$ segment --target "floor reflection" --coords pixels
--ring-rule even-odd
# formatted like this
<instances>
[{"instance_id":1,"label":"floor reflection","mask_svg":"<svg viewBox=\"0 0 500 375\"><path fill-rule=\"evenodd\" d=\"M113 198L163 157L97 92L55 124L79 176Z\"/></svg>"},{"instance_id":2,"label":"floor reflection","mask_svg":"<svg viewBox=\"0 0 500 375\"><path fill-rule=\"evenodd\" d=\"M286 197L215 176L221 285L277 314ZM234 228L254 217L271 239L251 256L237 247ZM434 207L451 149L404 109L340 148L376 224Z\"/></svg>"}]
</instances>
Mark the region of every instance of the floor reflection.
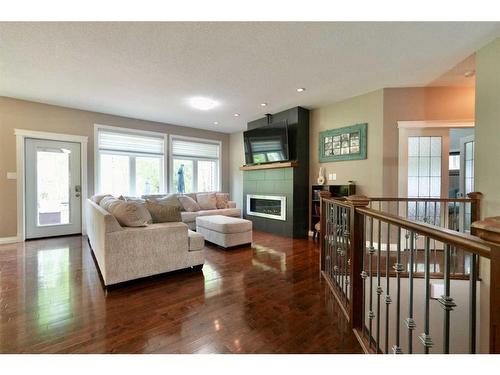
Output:
<instances>
[{"instance_id":1,"label":"floor reflection","mask_svg":"<svg viewBox=\"0 0 500 375\"><path fill-rule=\"evenodd\" d=\"M42 331L48 329L53 325L67 325L70 323L69 319L73 314L71 300L69 267L70 259L69 254L70 248L64 248L39 251L37 254L37 279L38 283L37 290L38 329Z\"/></svg>"}]
</instances>

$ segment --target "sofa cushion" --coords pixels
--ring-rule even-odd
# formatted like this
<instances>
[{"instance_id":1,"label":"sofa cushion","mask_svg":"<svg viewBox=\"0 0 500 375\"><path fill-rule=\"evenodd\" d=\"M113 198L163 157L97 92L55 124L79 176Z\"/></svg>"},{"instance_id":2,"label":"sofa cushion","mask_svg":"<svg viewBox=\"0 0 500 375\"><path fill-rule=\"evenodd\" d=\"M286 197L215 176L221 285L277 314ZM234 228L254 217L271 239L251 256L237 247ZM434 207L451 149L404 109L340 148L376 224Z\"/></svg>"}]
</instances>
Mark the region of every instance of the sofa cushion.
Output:
<instances>
[{"instance_id":1,"label":"sofa cushion","mask_svg":"<svg viewBox=\"0 0 500 375\"><path fill-rule=\"evenodd\" d=\"M149 212L152 218L153 223L182 222L181 213L179 207L157 203L150 200L146 200L145 205L146 208Z\"/></svg>"},{"instance_id":2,"label":"sofa cushion","mask_svg":"<svg viewBox=\"0 0 500 375\"><path fill-rule=\"evenodd\" d=\"M127 202L116 199L116 201L111 203L108 210L117 220L122 226L129 227L143 227L148 225L152 223L152 218L149 212L144 206L146 205L135 202Z\"/></svg>"},{"instance_id":3,"label":"sofa cushion","mask_svg":"<svg viewBox=\"0 0 500 375\"><path fill-rule=\"evenodd\" d=\"M186 223L195 222L197 216L199 216L199 212L192 212L183 211L181 214L182 222Z\"/></svg>"},{"instance_id":4,"label":"sofa cushion","mask_svg":"<svg viewBox=\"0 0 500 375\"><path fill-rule=\"evenodd\" d=\"M241 215L241 210L237 208L227 208L227 209L207 210L202 210L198 212L198 216L223 215L226 216L236 217L240 217Z\"/></svg>"},{"instance_id":5,"label":"sofa cushion","mask_svg":"<svg viewBox=\"0 0 500 375\"><path fill-rule=\"evenodd\" d=\"M223 209L228 208L229 194L230 193L216 193L216 208L219 209Z\"/></svg>"},{"instance_id":6,"label":"sofa cushion","mask_svg":"<svg viewBox=\"0 0 500 375\"><path fill-rule=\"evenodd\" d=\"M203 249L204 247L204 236L191 230L188 230L189 247L189 251L199 251Z\"/></svg>"},{"instance_id":7,"label":"sofa cushion","mask_svg":"<svg viewBox=\"0 0 500 375\"><path fill-rule=\"evenodd\" d=\"M230 217L219 215L213 215L211 216L201 216L197 217L196 221L197 227L199 227L222 233L230 234L231 233L240 233L250 231L252 230L252 222L248 220L238 218Z\"/></svg>"},{"instance_id":8,"label":"sofa cushion","mask_svg":"<svg viewBox=\"0 0 500 375\"><path fill-rule=\"evenodd\" d=\"M215 192L213 193L198 193L197 196L197 201L200 206L201 210L210 210L217 209L216 202L217 202L216 198L216 194Z\"/></svg>"},{"instance_id":9,"label":"sofa cushion","mask_svg":"<svg viewBox=\"0 0 500 375\"><path fill-rule=\"evenodd\" d=\"M201 208L199 204L194 200L190 197L181 195L177 197L179 201L183 207L184 211L191 212L195 212L200 210Z\"/></svg>"}]
</instances>

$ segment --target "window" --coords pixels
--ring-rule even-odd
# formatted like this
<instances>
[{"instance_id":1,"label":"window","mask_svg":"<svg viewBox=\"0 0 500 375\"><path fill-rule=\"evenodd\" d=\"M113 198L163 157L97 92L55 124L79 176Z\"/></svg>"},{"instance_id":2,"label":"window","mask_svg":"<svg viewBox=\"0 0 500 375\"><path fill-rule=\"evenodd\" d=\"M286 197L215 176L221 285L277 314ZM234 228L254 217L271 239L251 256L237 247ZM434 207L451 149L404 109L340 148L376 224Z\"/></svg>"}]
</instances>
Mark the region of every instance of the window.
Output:
<instances>
[{"instance_id":1,"label":"window","mask_svg":"<svg viewBox=\"0 0 500 375\"><path fill-rule=\"evenodd\" d=\"M164 191L164 162L165 136L160 133L145 132L108 127L96 126L97 132L97 192L116 195L137 196L159 193Z\"/></svg>"},{"instance_id":2,"label":"window","mask_svg":"<svg viewBox=\"0 0 500 375\"><path fill-rule=\"evenodd\" d=\"M199 192L215 191L219 190L220 168L220 142L171 136L171 141L172 164L171 173L171 191L188 193ZM184 184L179 187L179 177L181 174L184 178Z\"/></svg>"}]
</instances>

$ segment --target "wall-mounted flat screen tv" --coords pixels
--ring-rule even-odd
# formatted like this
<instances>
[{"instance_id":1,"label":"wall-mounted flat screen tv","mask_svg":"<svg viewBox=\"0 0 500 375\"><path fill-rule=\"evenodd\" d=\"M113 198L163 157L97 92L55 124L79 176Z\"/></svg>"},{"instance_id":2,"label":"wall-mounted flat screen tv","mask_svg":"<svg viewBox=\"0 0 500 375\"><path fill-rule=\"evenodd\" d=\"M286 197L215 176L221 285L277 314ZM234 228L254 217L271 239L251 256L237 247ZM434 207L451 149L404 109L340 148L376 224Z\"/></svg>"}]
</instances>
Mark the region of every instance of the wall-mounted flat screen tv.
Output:
<instances>
[{"instance_id":1,"label":"wall-mounted flat screen tv","mask_svg":"<svg viewBox=\"0 0 500 375\"><path fill-rule=\"evenodd\" d=\"M288 133L288 125L286 121L282 121L266 125L265 126L250 130L244 132L244 140L246 164L250 165L280 162L289 160Z\"/></svg>"}]
</instances>

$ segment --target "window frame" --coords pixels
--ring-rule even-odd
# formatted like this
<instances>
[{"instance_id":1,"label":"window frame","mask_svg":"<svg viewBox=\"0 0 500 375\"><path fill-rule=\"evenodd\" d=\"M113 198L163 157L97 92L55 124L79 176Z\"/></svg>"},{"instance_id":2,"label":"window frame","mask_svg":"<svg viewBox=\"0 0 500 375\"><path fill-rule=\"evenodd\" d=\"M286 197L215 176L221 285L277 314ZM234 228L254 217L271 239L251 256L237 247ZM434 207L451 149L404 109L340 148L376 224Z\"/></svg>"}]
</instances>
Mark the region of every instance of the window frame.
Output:
<instances>
[{"instance_id":1,"label":"window frame","mask_svg":"<svg viewBox=\"0 0 500 375\"><path fill-rule=\"evenodd\" d=\"M217 185L215 191L220 191L222 184L222 171L221 167L222 153L222 141L209 139L185 136L175 135L171 134L169 137L168 158L169 171L168 178L168 184L169 192L176 192L175 186L173 186L174 178L173 174L174 172L173 168L174 158L177 159L193 160L193 182L194 192L197 192L198 184L198 161L216 161L216 172L217 174L216 179ZM217 159L205 158L206 157L178 156L174 155L172 151L173 149L173 145L174 140L182 140L195 142L209 144L216 144L219 148L219 154Z\"/></svg>"},{"instance_id":2,"label":"window frame","mask_svg":"<svg viewBox=\"0 0 500 375\"><path fill-rule=\"evenodd\" d=\"M102 193L100 183L101 161L100 154L115 155L123 155L129 157L129 186L131 189L130 194L133 195L137 193L135 192L136 186L136 157L153 157L162 159L162 163L160 179L159 194L167 192L165 188L169 185L167 180L168 172L168 162L166 158L168 154L168 134L160 132L148 131L137 129L112 126L98 124L94 124L94 194ZM119 133L134 134L145 136L152 136L163 139L163 155L161 156L156 154L138 153L132 152L99 150L99 130L107 130Z\"/></svg>"}]
</instances>

